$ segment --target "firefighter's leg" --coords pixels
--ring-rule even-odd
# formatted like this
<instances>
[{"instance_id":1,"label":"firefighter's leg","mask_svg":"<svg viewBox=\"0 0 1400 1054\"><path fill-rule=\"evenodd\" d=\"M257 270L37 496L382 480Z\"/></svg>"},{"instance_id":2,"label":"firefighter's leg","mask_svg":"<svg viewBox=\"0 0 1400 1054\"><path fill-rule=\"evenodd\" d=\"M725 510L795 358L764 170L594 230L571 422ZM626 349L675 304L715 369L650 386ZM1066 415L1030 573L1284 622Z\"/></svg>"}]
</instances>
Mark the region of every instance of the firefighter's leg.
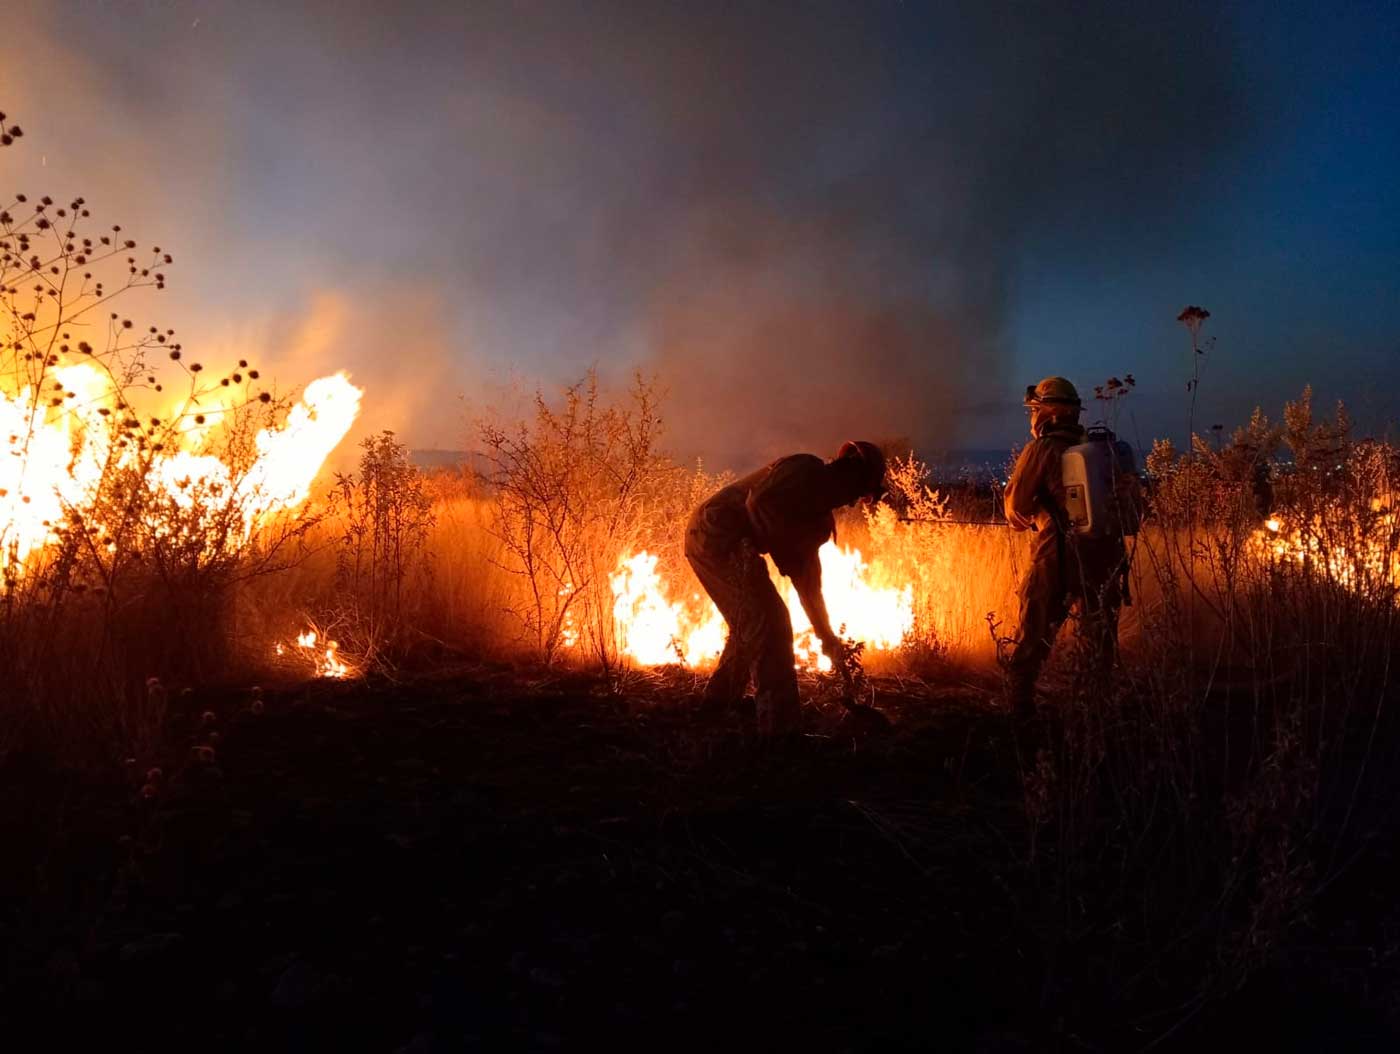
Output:
<instances>
[{"instance_id":1,"label":"firefighter's leg","mask_svg":"<svg viewBox=\"0 0 1400 1054\"><path fill-rule=\"evenodd\" d=\"M703 696L703 705L708 709L723 709L742 699L748 689L751 663L747 661L735 624L729 621L729 632L723 649L715 667L707 681Z\"/></svg>"},{"instance_id":2,"label":"firefighter's leg","mask_svg":"<svg viewBox=\"0 0 1400 1054\"><path fill-rule=\"evenodd\" d=\"M1118 621L1122 603L1122 555L1115 547L1100 553L1086 553L1081 564L1083 575L1081 595L1077 599L1081 612L1080 633L1095 670L1100 673L1108 673L1116 662Z\"/></svg>"},{"instance_id":3,"label":"firefighter's leg","mask_svg":"<svg viewBox=\"0 0 1400 1054\"><path fill-rule=\"evenodd\" d=\"M1065 618L1064 585L1053 559L1039 559L1033 564L1021 591L1020 622L1016 639L1007 662L1008 692L1013 709L1022 713L1033 711L1035 686L1041 669L1050 652L1056 635Z\"/></svg>"},{"instance_id":4,"label":"firefighter's leg","mask_svg":"<svg viewBox=\"0 0 1400 1054\"><path fill-rule=\"evenodd\" d=\"M1108 672L1113 668L1117 660L1118 626L1121 609L1121 590L1117 578L1104 583L1097 595L1091 628L1095 659L1101 671Z\"/></svg>"},{"instance_id":5,"label":"firefighter's leg","mask_svg":"<svg viewBox=\"0 0 1400 1054\"><path fill-rule=\"evenodd\" d=\"M754 593L758 611L756 621L760 627L760 641L757 648L756 703L759 735L781 735L796 731L800 716L800 703L793 651L793 633L789 611L767 576L765 566L761 589L756 582Z\"/></svg>"},{"instance_id":6,"label":"firefighter's leg","mask_svg":"<svg viewBox=\"0 0 1400 1054\"><path fill-rule=\"evenodd\" d=\"M705 686L704 703L707 707L725 707L741 699L747 690L753 664L755 641L754 628L745 624L750 621L741 558L735 551L717 553L704 545L702 540L687 535L686 556L702 586L720 611L727 624L726 642L718 663Z\"/></svg>"}]
</instances>

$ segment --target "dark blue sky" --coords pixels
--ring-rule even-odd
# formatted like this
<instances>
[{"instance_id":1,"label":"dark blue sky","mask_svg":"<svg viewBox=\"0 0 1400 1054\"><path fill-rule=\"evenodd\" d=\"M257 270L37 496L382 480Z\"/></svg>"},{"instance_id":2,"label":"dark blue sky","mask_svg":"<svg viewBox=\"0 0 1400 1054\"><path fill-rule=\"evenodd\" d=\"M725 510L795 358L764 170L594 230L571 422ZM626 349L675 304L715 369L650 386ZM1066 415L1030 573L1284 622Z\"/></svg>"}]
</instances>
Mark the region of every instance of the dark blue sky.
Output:
<instances>
[{"instance_id":1,"label":"dark blue sky","mask_svg":"<svg viewBox=\"0 0 1400 1054\"><path fill-rule=\"evenodd\" d=\"M1089 378L1133 366L1147 386L1136 400L1144 432L1184 432L1169 406L1178 400L1189 359L1185 334L1170 322L1179 303L1200 302L1215 312L1208 329L1219 337L1202 386L1206 418L1235 424L1256 401L1275 413L1281 401L1311 382L1321 402L1344 398L1362 427L1383 432L1400 414L1400 8L1394 4L1309 5L1260 3L1231 8L1242 35L1230 58L1244 92L1239 109L1248 124L1236 147L1210 162L1208 179L1195 187L1182 221L1141 242L1131 237L1057 240L1037 247L1021 261L1022 296L1017 299L1011 343L1025 373L1050 368L1063 357Z\"/></svg>"},{"instance_id":2,"label":"dark blue sky","mask_svg":"<svg viewBox=\"0 0 1400 1054\"><path fill-rule=\"evenodd\" d=\"M1309 380L1321 399L1345 398L1364 428L1384 430L1400 410L1400 4L1035 5L1016 3L510 4L22 3L4 17L22 60L7 70L0 106L27 128L22 147L0 153L0 176L30 193L84 194L102 214L177 251L170 293L150 308L211 354L257 356L288 385L343 365L367 388L365 427L395 426L419 445L462 445L467 414L500 400L503 387L568 380L595 362L615 377L640 364L670 386L675 446L735 465L789 449L826 449L847 436L905 434L929 446L999 446L1022 438L1019 392L1046 372L1065 373L1085 387L1126 371L1137 375L1130 427L1137 438L1183 433L1190 352L1176 315L1187 302L1208 306L1214 335L1197 423L1237 423L1256 402L1273 414Z\"/></svg>"}]
</instances>

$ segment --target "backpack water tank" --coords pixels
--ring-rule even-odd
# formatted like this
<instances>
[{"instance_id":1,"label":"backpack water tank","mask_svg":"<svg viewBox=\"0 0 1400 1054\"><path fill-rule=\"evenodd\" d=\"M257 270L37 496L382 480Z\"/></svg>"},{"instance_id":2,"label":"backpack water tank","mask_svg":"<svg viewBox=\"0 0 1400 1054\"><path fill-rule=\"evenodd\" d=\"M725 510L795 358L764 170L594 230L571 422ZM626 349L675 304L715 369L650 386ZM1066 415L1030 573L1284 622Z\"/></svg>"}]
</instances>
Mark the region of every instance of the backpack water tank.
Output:
<instances>
[{"instance_id":1,"label":"backpack water tank","mask_svg":"<svg viewBox=\"0 0 1400 1054\"><path fill-rule=\"evenodd\" d=\"M1071 532L1081 536L1095 538L1117 537L1137 534L1140 516L1138 477L1134 455L1130 444L1118 440L1106 427L1093 427L1088 430L1086 441L1068 449L1062 455L1061 468L1066 497L1066 512Z\"/></svg>"}]
</instances>

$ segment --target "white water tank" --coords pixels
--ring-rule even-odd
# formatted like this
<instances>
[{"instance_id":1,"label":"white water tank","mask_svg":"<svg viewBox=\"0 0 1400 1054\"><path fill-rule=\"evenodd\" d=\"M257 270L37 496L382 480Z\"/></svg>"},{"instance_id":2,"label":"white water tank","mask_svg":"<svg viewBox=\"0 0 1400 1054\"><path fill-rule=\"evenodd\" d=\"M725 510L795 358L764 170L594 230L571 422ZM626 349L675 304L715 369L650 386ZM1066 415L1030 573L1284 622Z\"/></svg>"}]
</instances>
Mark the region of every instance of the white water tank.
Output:
<instances>
[{"instance_id":1,"label":"white water tank","mask_svg":"<svg viewBox=\"0 0 1400 1054\"><path fill-rule=\"evenodd\" d=\"M1107 428L1090 428L1085 442L1068 449L1062 454L1061 469L1066 498L1066 510L1070 531L1081 536L1103 538L1136 534L1138 527L1136 460L1129 444L1117 440Z\"/></svg>"}]
</instances>

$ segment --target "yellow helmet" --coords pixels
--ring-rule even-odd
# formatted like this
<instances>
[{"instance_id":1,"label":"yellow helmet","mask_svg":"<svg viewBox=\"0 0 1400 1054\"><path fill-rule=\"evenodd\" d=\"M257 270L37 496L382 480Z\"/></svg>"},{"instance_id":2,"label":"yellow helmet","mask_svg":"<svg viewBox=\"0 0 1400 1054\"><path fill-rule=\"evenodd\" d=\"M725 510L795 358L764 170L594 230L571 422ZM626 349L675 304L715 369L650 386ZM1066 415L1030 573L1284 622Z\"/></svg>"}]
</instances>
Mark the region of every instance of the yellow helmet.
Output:
<instances>
[{"instance_id":1,"label":"yellow helmet","mask_svg":"<svg viewBox=\"0 0 1400 1054\"><path fill-rule=\"evenodd\" d=\"M1082 404L1077 391L1072 383L1065 378L1057 376L1043 378L1038 384L1027 387L1024 402L1027 407L1056 406L1080 408Z\"/></svg>"}]
</instances>

